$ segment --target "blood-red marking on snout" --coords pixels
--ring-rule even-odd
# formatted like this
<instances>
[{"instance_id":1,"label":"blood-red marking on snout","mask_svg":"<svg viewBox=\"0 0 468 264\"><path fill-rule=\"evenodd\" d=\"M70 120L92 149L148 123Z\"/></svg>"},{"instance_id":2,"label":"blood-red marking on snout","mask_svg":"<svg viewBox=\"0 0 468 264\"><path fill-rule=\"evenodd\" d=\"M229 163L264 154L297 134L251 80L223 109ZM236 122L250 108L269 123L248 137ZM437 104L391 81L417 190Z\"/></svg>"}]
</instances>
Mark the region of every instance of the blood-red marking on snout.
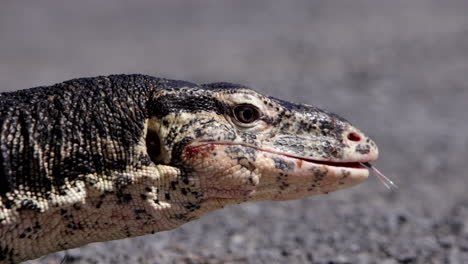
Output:
<instances>
[{"instance_id":1,"label":"blood-red marking on snout","mask_svg":"<svg viewBox=\"0 0 468 264\"><path fill-rule=\"evenodd\" d=\"M215 149L215 144L202 144L204 145L194 146L187 146L185 149L185 154L188 158L192 158L197 157L201 154L201 157L204 158L208 157L211 152L211 151Z\"/></svg>"}]
</instances>

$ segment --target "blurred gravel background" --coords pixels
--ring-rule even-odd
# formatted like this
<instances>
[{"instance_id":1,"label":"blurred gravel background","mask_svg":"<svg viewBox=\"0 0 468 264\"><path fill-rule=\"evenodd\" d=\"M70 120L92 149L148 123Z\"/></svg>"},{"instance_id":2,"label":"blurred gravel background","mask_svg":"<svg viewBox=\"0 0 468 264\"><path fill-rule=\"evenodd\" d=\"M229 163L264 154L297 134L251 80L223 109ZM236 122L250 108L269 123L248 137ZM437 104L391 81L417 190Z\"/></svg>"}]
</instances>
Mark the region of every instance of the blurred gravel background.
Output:
<instances>
[{"instance_id":1,"label":"blurred gravel background","mask_svg":"<svg viewBox=\"0 0 468 264\"><path fill-rule=\"evenodd\" d=\"M267 202L230 206L173 231L127 240L93 244L69 251L69 263L332 263L468 263L468 80L468 1L407 0L299 1L126 1L122 0L38 1L0 0L0 91L7 91L51 84L72 78L117 73L142 73L199 82L228 81L248 84L265 93L293 101L313 104L342 115L373 137L380 146L381 158L375 165L399 183L399 190L390 192L374 177L354 188L303 200L277 203ZM29 263L60 263L64 251Z\"/></svg>"}]
</instances>

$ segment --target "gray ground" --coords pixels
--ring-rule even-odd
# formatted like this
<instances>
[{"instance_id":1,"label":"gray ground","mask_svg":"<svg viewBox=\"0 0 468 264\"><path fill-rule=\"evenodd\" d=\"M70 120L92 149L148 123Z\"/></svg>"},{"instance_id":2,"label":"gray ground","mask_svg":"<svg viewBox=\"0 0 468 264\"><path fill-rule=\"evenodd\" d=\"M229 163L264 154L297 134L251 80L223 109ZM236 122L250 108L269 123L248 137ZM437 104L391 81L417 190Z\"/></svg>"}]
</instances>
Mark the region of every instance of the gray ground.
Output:
<instances>
[{"instance_id":1,"label":"gray ground","mask_svg":"<svg viewBox=\"0 0 468 264\"><path fill-rule=\"evenodd\" d=\"M374 177L357 187L335 193L297 201L276 203L266 202L231 206L173 231L134 239L94 244L70 251L69 263L394 263L468 263L468 194L466 190L468 161L468 1L383 0L323 1L103 1L25 1L2 0L0 6L0 88L4 91L56 83L70 78L115 73L143 73L200 82L211 81L231 81L252 85L262 92L294 101L310 103L341 114L375 138L381 149L381 158L375 165L398 182L400 189L391 193ZM61 252L28 263L58 263L65 253Z\"/></svg>"}]
</instances>

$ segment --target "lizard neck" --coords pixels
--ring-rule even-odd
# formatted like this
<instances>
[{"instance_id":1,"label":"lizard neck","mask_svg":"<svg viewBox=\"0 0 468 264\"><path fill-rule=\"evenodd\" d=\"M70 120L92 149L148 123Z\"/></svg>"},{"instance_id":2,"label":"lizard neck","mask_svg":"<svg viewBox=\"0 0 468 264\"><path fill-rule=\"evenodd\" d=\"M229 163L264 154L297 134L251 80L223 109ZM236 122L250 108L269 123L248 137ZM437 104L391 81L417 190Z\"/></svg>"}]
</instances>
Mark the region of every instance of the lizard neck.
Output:
<instances>
[{"instance_id":1,"label":"lizard neck","mask_svg":"<svg viewBox=\"0 0 468 264\"><path fill-rule=\"evenodd\" d=\"M147 117L146 105L149 97L159 84L160 79L139 75L118 75L106 77L76 79L47 88L36 88L0 95L0 141L1 147L0 168L0 261L15 262L36 257L51 252L92 242L137 235L138 231L132 227L132 221L117 221L120 213L122 220L130 217L130 206L137 201L136 197L128 202L130 196L124 191L127 182L141 182L144 176L157 182L160 175L156 169L150 169L153 165L146 152L144 141ZM156 220L155 229L169 229L173 224Z\"/></svg>"},{"instance_id":2,"label":"lizard neck","mask_svg":"<svg viewBox=\"0 0 468 264\"><path fill-rule=\"evenodd\" d=\"M2 224L0 230L1 237L0 248L15 248L11 261L16 262L31 259L53 252L76 247L93 242L106 241L138 236L173 229L195 218L188 216L189 212L196 209L196 201L185 199L183 195L170 191L172 181L180 177L180 171L174 167L150 165L139 169L111 174L104 180L100 175L88 174L79 181L75 182L73 191L66 196L56 197L44 212L37 212L30 210L16 211L10 210L8 219L12 222ZM43 227L46 225L55 227L52 229ZM59 198L65 202L60 203Z\"/></svg>"}]
</instances>

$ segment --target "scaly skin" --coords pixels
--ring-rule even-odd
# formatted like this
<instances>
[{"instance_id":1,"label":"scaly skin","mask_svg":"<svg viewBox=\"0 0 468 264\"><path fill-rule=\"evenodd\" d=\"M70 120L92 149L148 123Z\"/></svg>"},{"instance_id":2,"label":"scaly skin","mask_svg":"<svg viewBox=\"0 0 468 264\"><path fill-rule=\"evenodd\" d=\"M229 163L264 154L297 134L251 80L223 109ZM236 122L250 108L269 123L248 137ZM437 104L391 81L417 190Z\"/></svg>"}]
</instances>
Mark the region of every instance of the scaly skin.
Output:
<instances>
[{"instance_id":1,"label":"scaly skin","mask_svg":"<svg viewBox=\"0 0 468 264\"><path fill-rule=\"evenodd\" d=\"M39 257L52 252L81 246L88 243L126 238L172 229L228 204L265 200L291 200L334 191L358 184L367 178L369 172L358 163L376 160L378 153L376 145L366 136L343 118L311 106L293 104L259 94L244 86L225 83L201 85L140 75L115 75L106 77L76 79L52 86L0 94L0 263L14 263Z\"/></svg>"}]
</instances>

